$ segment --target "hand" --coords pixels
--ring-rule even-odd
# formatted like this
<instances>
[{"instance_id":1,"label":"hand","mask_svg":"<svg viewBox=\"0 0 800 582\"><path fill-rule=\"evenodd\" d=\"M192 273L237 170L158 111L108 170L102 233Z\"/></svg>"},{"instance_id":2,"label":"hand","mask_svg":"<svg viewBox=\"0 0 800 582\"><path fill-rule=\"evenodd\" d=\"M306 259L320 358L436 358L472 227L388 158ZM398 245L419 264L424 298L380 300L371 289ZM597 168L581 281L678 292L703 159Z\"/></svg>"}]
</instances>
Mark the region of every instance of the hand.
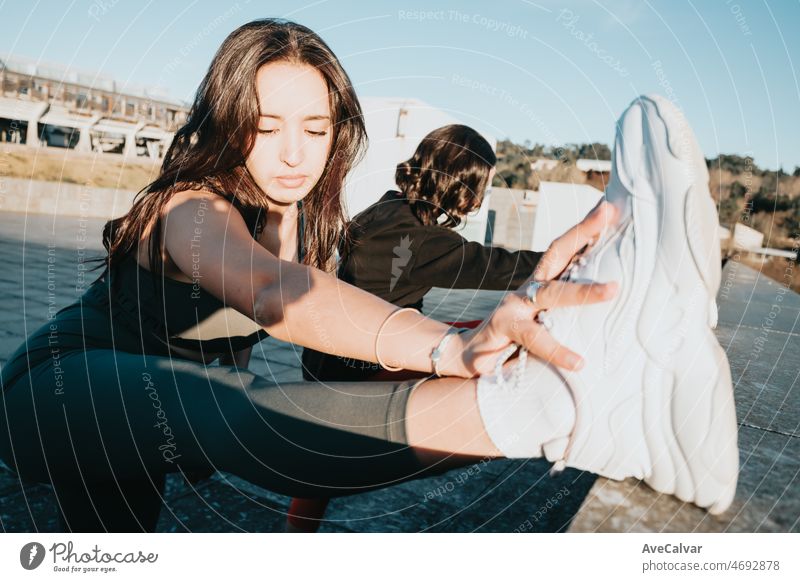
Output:
<instances>
[{"instance_id":1,"label":"hand","mask_svg":"<svg viewBox=\"0 0 800 582\"><path fill-rule=\"evenodd\" d=\"M460 358L464 370L459 375L470 377L493 372L498 357L511 343L523 346L533 355L556 366L570 370L579 370L583 365L582 357L557 342L542 324L534 318L539 311L561 307L598 303L612 299L618 291L617 282L584 284L562 281L550 281L538 290L536 306L518 292L507 294L496 311L476 329L459 336L462 340Z\"/></svg>"},{"instance_id":2,"label":"hand","mask_svg":"<svg viewBox=\"0 0 800 582\"><path fill-rule=\"evenodd\" d=\"M595 243L608 227L615 225L619 218L619 211L615 206L603 200L577 225L553 242L541 259L533 276L516 291L507 295L492 316L476 329L461 336L460 346L451 348L460 351L461 368L457 375L470 376L491 373L500 354L512 343L523 346L533 355L556 366L570 370L580 369L584 364L581 356L558 343L542 324L536 322L536 315L539 311L561 307L596 303L609 300L617 294L618 286L615 282L584 284L553 280L560 275L582 249ZM547 282L538 290L536 305L532 304L526 297L527 284L532 280Z\"/></svg>"},{"instance_id":3,"label":"hand","mask_svg":"<svg viewBox=\"0 0 800 582\"><path fill-rule=\"evenodd\" d=\"M586 246L590 246L596 242L608 228L616 224L619 219L620 212L617 207L602 198L582 221L557 239L553 241L538 263L532 279L538 281L548 281L559 277L576 255ZM522 287L528 287L526 282Z\"/></svg>"}]
</instances>

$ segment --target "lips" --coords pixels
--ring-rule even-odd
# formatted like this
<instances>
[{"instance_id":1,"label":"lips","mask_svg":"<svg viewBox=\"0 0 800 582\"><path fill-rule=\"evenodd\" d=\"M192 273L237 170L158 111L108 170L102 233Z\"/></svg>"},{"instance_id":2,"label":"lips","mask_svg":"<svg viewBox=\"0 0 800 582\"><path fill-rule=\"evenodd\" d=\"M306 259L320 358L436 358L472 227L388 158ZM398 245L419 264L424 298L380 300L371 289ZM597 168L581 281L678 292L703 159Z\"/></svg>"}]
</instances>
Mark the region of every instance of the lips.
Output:
<instances>
[{"instance_id":1,"label":"lips","mask_svg":"<svg viewBox=\"0 0 800 582\"><path fill-rule=\"evenodd\" d=\"M283 187L292 189L301 187L305 182L308 176L304 175L296 174L298 175L290 175L278 176L274 179Z\"/></svg>"}]
</instances>

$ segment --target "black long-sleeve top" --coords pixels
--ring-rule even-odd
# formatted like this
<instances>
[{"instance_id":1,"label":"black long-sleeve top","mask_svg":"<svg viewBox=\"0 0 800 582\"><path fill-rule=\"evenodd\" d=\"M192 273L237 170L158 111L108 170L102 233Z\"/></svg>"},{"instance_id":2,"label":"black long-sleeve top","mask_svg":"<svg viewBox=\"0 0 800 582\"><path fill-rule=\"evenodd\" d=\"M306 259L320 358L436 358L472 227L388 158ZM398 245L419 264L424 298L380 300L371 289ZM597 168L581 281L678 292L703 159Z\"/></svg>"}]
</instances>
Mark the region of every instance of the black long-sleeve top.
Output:
<instances>
[{"instance_id":1,"label":"black long-sleeve top","mask_svg":"<svg viewBox=\"0 0 800 582\"><path fill-rule=\"evenodd\" d=\"M348 227L352 243L343 258L337 275L343 280L399 306L421 308L423 296L432 288L503 290L517 288L532 275L542 253L524 250L512 251L468 241L452 229L436 225L426 226L414 214L406 198L401 192L389 191L377 202L356 216Z\"/></svg>"},{"instance_id":2,"label":"black long-sleeve top","mask_svg":"<svg viewBox=\"0 0 800 582\"><path fill-rule=\"evenodd\" d=\"M422 309L423 297L432 287L495 290L515 289L532 275L542 253L530 251L510 251L469 241L449 228L437 225L425 226L414 213L402 192L389 191L377 202L356 216L348 226L351 242L343 254L338 273L339 278L399 306ZM307 349L303 353L304 377L308 380L346 381L365 380L382 369L377 364L332 356Z\"/></svg>"}]
</instances>

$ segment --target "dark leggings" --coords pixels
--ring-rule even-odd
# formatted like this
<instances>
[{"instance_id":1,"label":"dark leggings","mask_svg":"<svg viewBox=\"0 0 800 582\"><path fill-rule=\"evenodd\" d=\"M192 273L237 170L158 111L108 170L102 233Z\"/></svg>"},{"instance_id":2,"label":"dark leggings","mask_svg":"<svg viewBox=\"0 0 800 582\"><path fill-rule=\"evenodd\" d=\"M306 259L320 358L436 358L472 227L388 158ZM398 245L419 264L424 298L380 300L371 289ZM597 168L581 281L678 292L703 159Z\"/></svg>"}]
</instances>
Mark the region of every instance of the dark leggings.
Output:
<instances>
[{"instance_id":1,"label":"dark leggings","mask_svg":"<svg viewBox=\"0 0 800 582\"><path fill-rule=\"evenodd\" d=\"M224 470L272 491L295 497L333 497L357 493L441 472L420 462L407 443L405 433L405 410L409 392L421 380L390 383L303 383L276 385L248 371L229 366L211 367L194 361L107 349L90 349L62 352L56 366L52 357L40 362L5 389L0 404L0 457L25 480L52 483L65 525L71 531L153 531L158 518L166 473Z\"/></svg>"}]
</instances>

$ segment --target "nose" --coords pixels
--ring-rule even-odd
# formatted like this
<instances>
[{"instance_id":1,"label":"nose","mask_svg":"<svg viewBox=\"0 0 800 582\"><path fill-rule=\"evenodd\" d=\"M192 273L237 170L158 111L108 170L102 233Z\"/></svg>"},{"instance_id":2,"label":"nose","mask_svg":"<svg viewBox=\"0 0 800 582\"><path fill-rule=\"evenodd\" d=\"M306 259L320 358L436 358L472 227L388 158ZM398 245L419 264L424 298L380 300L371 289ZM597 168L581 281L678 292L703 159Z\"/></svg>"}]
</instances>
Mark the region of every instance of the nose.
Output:
<instances>
[{"instance_id":1,"label":"nose","mask_svg":"<svg viewBox=\"0 0 800 582\"><path fill-rule=\"evenodd\" d=\"M282 133L284 137L281 146L281 161L291 167L297 167L303 160L303 141L302 128L288 130Z\"/></svg>"}]
</instances>

